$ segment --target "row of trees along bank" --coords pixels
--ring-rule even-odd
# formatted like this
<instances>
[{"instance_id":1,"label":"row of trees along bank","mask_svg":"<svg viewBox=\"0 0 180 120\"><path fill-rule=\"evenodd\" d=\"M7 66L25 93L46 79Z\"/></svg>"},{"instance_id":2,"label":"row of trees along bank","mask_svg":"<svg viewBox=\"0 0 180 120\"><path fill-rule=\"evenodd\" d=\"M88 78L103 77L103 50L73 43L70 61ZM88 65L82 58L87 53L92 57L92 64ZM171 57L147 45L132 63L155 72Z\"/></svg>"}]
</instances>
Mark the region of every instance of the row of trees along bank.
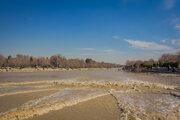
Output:
<instances>
[{"instance_id":1,"label":"row of trees along bank","mask_svg":"<svg viewBox=\"0 0 180 120\"><path fill-rule=\"evenodd\" d=\"M168 53L166 54L162 54L160 58L158 60L150 59L146 61L139 60L131 61L128 60L126 63L126 67L125 65L124 69L127 70L131 71L132 69L136 71L137 71L137 72L142 70L142 68L151 69L154 67L155 68L159 67L163 68L172 69L180 69L180 51L176 52L176 54L172 54Z\"/></svg>"},{"instance_id":2,"label":"row of trees along bank","mask_svg":"<svg viewBox=\"0 0 180 120\"><path fill-rule=\"evenodd\" d=\"M68 59L65 57L59 54L51 56L50 58L48 57L36 57L25 55L17 54L16 57L11 57L13 56L4 57L1 53L0 56L0 67L2 68L11 67L15 68L16 67L22 68L27 67L39 67L46 68L50 67L55 68L106 68L117 67L117 65L116 64L101 62L97 62L91 59L92 58L87 58L86 60L80 59Z\"/></svg>"}]
</instances>

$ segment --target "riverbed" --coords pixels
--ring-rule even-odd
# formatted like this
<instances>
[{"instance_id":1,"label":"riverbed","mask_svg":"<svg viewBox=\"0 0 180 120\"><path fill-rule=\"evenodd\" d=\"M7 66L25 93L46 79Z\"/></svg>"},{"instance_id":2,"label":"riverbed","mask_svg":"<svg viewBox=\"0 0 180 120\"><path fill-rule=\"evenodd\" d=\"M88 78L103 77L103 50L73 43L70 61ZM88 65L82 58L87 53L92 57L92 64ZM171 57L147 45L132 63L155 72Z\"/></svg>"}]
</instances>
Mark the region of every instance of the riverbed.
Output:
<instances>
[{"instance_id":1,"label":"riverbed","mask_svg":"<svg viewBox=\"0 0 180 120\"><path fill-rule=\"evenodd\" d=\"M13 120L34 119L38 120L42 119L50 119L49 116L53 119L53 114L55 119L62 120L71 119L68 117L58 116L57 113L62 114L62 111L69 111L64 113L68 116L76 115L73 119L78 119L79 114L73 114L74 112L71 107L75 106L76 111L84 111L84 119L107 118L126 120L132 119L147 120L156 120L160 119L165 120L176 120L180 119L180 74L159 74L139 73L121 72L116 69L91 69L93 70L79 71L81 70L73 71L43 72L6 72L0 73L0 119L5 120ZM105 105L97 101L104 101L99 98L105 98L109 100L104 100ZM92 118L93 114L98 114L102 116ZM92 99L93 103L94 107L92 107ZM91 108L87 106L91 104ZM86 107L79 107L84 106Z\"/></svg>"}]
</instances>

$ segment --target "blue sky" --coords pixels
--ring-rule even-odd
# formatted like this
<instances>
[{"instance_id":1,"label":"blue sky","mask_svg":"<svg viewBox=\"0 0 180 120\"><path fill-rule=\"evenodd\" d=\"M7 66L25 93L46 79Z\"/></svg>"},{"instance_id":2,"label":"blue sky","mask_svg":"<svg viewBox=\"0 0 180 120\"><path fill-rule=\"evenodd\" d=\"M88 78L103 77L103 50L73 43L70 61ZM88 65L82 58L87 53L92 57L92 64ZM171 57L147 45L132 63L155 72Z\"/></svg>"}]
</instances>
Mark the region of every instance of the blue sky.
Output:
<instances>
[{"instance_id":1,"label":"blue sky","mask_svg":"<svg viewBox=\"0 0 180 120\"><path fill-rule=\"evenodd\" d=\"M126 60L139 59L147 59L152 58L156 59L163 53L174 53L180 49L180 0L0 0L0 53L6 56L10 55L14 56L18 53L36 56L49 56L60 53L68 58L85 58L89 57L99 61L112 62L124 64Z\"/></svg>"}]
</instances>

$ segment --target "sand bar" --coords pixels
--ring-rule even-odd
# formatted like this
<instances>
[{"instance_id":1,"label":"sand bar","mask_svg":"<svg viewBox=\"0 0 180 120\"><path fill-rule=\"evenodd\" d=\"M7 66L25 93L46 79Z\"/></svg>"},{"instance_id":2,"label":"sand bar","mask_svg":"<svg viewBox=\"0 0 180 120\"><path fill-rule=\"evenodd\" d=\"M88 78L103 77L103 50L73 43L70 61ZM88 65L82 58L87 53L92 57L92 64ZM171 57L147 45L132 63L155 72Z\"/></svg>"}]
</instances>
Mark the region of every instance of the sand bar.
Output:
<instances>
[{"instance_id":1,"label":"sand bar","mask_svg":"<svg viewBox=\"0 0 180 120\"><path fill-rule=\"evenodd\" d=\"M55 90L50 90L48 91L43 91L37 92L25 93L12 95L8 95L0 97L0 112L5 112L9 110L17 107L25 103L30 100L41 98L41 97L49 95L57 91Z\"/></svg>"},{"instance_id":2,"label":"sand bar","mask_svg":"<svg viewBox=\"0 0 180 120\"><path fill-rule=\"evenodd\" d=\"M118 107L114 98L110 95L106 95L106 96L99 97L88 101L82 102L72 106L66 107L60 110L54 111L52 111L46 114L40 116L36 116L32 118L26 120L119 120L120 113Z\"/></svg>"}]
</instances>

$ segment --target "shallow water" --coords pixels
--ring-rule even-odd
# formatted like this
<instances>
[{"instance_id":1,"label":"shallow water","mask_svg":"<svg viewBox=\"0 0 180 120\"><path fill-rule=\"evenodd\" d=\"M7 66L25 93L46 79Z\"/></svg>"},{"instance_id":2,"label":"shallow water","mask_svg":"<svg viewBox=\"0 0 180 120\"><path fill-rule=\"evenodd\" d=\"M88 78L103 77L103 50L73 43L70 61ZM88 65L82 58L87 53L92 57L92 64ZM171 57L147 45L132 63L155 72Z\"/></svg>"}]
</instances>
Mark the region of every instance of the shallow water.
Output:
<instances>
[{"instance_id":1,"label":"shallow water","mask_svg":"<svg viewBox=\"0 0 180 120\"><path fill-rule=\"evenodd\" d=\"M113 96L116 100L120 108L121 118L125 120L133 117L140 119L173 119L180 119L180 75L174 74L140 74L134 73L120 72L116 69L108 69L106 70L99 70L77 71L48 72L42 72L4 73L0 73L0 100L1 102L1 97L8 96L25 93L30 94L33 92L56 90L56 92L50 95L46 95L38 99L30 100L23 104L18 107L12 109L5 112L0 113L0 119L26 119L38 115L42 115L52 110L56 110L61 109L64 107L72 105L98 97L109 94Z\"/></svg>"}]
</instances>

